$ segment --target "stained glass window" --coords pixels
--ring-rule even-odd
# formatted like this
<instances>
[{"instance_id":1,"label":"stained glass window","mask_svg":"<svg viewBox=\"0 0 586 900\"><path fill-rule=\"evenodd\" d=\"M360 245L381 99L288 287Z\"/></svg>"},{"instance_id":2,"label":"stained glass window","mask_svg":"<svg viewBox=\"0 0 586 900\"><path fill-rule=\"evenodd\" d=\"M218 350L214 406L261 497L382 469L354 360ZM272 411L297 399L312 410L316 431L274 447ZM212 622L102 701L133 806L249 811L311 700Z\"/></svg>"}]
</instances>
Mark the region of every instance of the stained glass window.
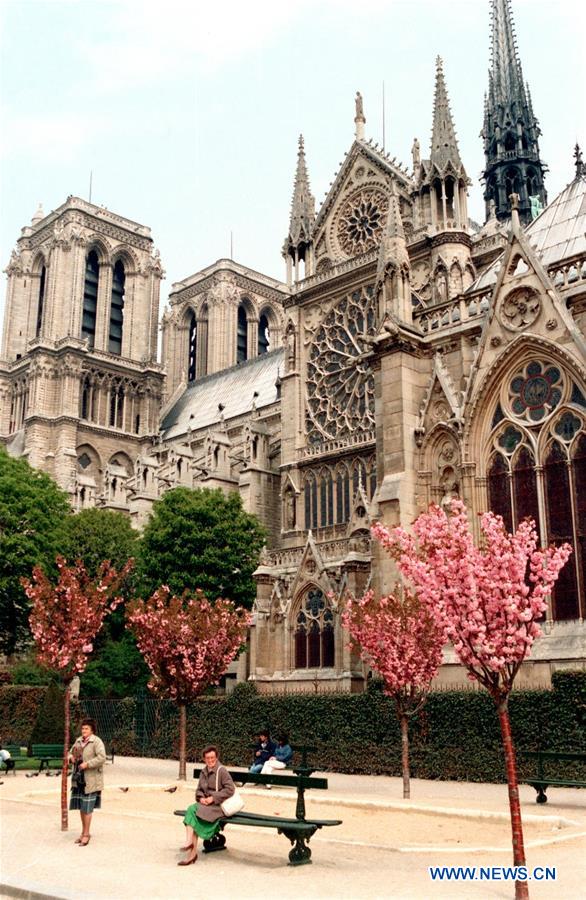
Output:
<instances>
[{"instance_id":1,"label":"stained glass window","mask_svg":"<svg viewBox=\"0 0 586 900\"><path fill-rule=\"evenodd\" d=\"M335 655L334 618L329 601L320 588L311 588L306 594L302 601L301 607L296 617L296 624L294 636L295 668L321 668L334 666Z\"/></svg>"}]
</instances>

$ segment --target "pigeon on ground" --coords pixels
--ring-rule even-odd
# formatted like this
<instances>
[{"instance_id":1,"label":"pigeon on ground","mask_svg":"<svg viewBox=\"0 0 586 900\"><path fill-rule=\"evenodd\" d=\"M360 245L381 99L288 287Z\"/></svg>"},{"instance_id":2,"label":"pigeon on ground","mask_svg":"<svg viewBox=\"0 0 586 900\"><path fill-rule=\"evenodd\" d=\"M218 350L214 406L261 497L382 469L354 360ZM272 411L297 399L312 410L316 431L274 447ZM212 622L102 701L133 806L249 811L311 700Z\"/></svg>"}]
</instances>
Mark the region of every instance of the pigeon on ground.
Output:
<instances>
[{"instance_id":1,"label":"pigeon on ground","mask_svg":"<svg viewBox=\"0 0 586 900\"><path fill-rule=\"evenodd\" d=\"M169 793L173 793L177 790L177 786L172 786L172 787L165 789L164 790Z\"/></svg>"},{"instance_id":2,"label":"pigeon on ground","mask_svg":"<svg viewBox=\"0 0 586 900\"><path fill-rule=\"evenodd\" d=\"M127 792L129 791L129 787L120 787L119 790L126 793Z\"/></svg>"}]
</instances>

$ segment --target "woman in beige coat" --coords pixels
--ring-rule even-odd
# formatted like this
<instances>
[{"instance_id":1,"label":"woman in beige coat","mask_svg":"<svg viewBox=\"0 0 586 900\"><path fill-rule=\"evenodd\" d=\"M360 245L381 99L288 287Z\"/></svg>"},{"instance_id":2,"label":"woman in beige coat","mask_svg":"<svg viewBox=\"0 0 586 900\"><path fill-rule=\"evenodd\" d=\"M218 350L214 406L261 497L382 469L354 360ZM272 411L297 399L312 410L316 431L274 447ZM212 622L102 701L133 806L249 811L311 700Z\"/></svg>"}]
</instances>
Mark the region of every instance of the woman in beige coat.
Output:
<instances>
[{"instance_id":1,"label":"woman in beige coat","mask_svg":"<svg viewBox=\"0 0 586 900\"><path fill-rule=\"evenodd\" d=\"M234 782L225 767L219 763L217 747L210 745L203 750L203 758L205 765L201 772L196 793L196 803L187 808L184 820L186 830L186 845L180 849L188 852L188 856L177 864L184 866L197 862L197 842L199 836L204 840L208 840L214 836L219 829L219 820L224 814L221 807L222 803L235 793Z\"/></svg>"},{"instance_id":2,"label":"woman in beige coat","mask_svg":"<svg viewBox=\"0 0 586 900\"><path fill-rule=\"evenodd\" d=\"M103 767L106 757L104 742L95 734L96 722L90 718L82 720L81 733L70 750L70 760L73 764L72 783L72 789L70 801L70 810L79 809L81 818L82 830L80 837L75 842L81 846L87 846L90 840L90 827L93 810L101 808L101 792L103 788Z\"/></svg>"}]
</instances>

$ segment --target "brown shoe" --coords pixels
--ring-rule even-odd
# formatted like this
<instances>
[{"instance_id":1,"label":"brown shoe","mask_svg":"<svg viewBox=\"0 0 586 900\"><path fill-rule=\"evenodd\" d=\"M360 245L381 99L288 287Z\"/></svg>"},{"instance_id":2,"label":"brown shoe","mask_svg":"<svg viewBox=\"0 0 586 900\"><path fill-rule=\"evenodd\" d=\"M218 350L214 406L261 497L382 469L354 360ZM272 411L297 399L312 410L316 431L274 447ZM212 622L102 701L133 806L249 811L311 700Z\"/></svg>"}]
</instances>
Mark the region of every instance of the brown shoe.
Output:
<instances>
[{"instance_id":1,"label":"brown shoe","mask_svg":"<svg viewBox=\"0 0 586 900\"><path fill-rule=\"evenodd\" d=\"M193 842L189 844L180 848L181 853L182 852L186 852L192 849L193 849L194 845Z\"/></svg>"},{"instance_id":2,"label":"brown shoe","mask_svg":"<svg viewBox=\"0 0 586 900\"><path fill-rule=\"evenodd\" d=\"M197 861L198 857L197 853L193 858L189 859L182 860L177 863L178 866L187 866L193 864Z\"/></svg>"}]
</instances>

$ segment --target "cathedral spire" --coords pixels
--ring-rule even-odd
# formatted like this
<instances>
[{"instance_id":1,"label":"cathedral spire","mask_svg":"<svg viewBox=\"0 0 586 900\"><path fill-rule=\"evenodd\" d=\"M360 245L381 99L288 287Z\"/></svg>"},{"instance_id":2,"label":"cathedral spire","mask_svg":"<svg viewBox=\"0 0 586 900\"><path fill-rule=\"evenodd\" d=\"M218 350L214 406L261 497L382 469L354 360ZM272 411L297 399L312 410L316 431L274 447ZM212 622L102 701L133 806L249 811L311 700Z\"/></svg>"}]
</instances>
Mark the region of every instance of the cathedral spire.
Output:
<instances>
[{"instance_id":1,"label":"cathedral spire","mask_svg":"<svg viewBox=\"0 0 586 900\"><path fill-rule=\"evenodd\" d=\"M484 175L486 212L487 218L493 202L500 220L510 217L510 195L519 194L519 217L526 224L545 205L547 198L543 182L545 167L540 159L538 141L540 130L534 114L529 89L524 80L515 34L510 0L491 0L491 60L482 134L484 145L486 164Z\"/></svg>"},{"instance_id":2,"label":"cathedral spire","mask_svg":"<svg viewBox=\"0 0 586 900\"><path fill-rule=\"evenodd\" d=\"M470 182L460 156L444 75L442 59L438 56L436 62L435 90L433 108L433 120L430 156L429 160L419 160L418 142L414 144L414 166L417 183L415 197L417 221L424 227L431 228L433 233L466 231L468 226L467 205L467 189Z\"/></svg>"},{"instance_id":3,"label":"cathedral spire","mask_svg":"<svg viewBox=\"0 0 586 900\"><path fill-rule=\"evenodd\" d=\"M442 59L438 56L436 62L436 74L431 151L430 159L432 166L436 167L439 172L443 172L450 162L454 171L463 170L450 108L447 90L444 77Z\"/></svg>"},{"instance_id":4,"label":"cathedral spire","mask_svg":"<svg viewBox=\"0 0 586 900\"><path fill-rule=\"evenodd\" d=\"M303 136L299 137L297 162L288 235L284 243L283 254L287 261L287 282L292 284L293 264L295 265L295 280L299 279L299 262L303 261L305 265L305 275L311 274L313 229L315 217L315 201L310 189L306 163Z\"/></svg>"}]
</instances>

